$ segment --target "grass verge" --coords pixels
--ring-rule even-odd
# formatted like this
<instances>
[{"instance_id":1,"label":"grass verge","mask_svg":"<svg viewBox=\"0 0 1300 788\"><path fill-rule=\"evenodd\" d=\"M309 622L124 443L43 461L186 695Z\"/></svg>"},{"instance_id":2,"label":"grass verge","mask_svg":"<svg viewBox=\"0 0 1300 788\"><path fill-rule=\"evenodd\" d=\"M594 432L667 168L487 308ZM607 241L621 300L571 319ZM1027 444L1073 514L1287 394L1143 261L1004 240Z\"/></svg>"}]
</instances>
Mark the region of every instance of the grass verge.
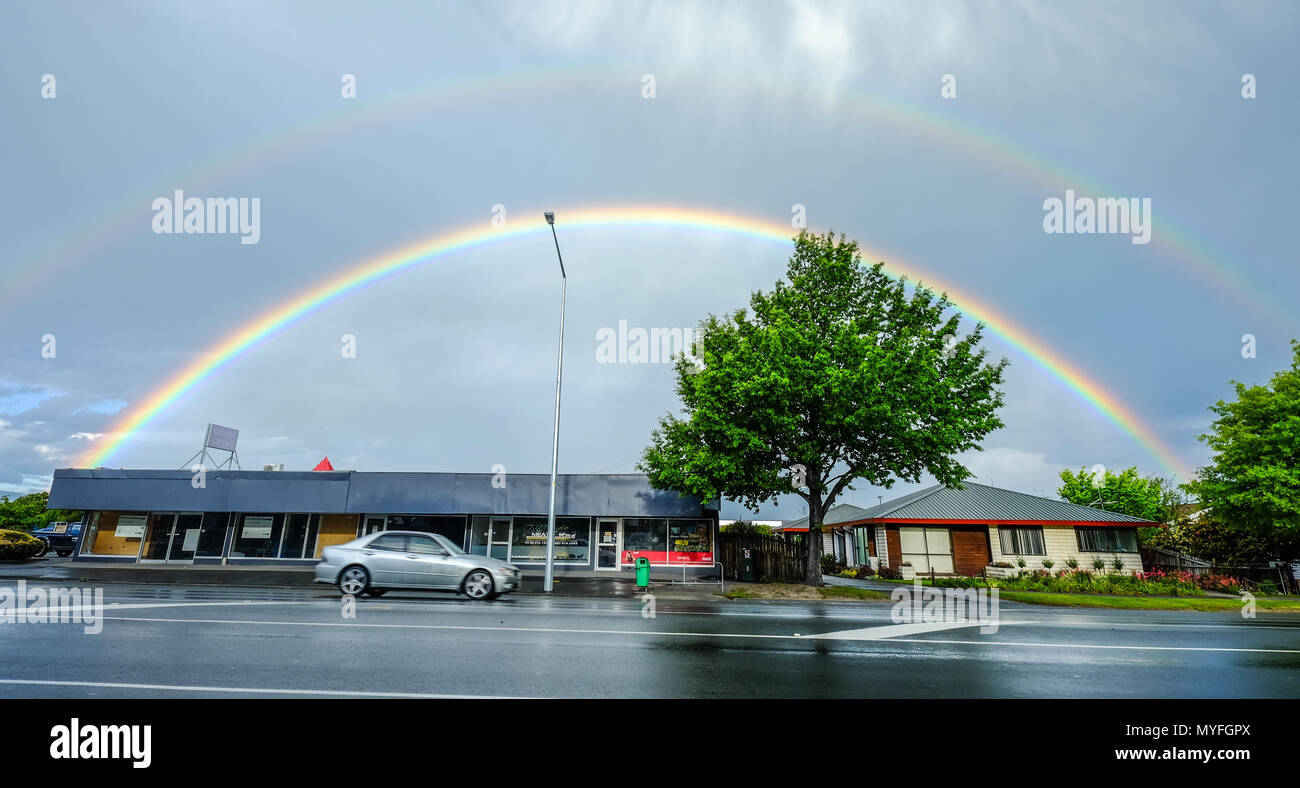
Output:
<instances>
[{"instance_id":1,"label":"grass verge","mask_svg":"<svg viewBox=\"0 0 1300 788\"><path fill-rule=\"evenodd\" d=\"M1156 610L1241 611L1242 603L1236 599L1201 597L1113 596L999 590L999 598L1003 600L1051 606ZM1278 612L1300 612L1300 598L1256 597L1256 610Z\"/></svg>"},{"instance_id":2,"label":"grass verge","mask_svg":"<svg viewBox=\"0 0 1300 788\"><path fill-rule=\"evenodd\" d=\"M728 591L720 595L728 599L780 599L876 601L889 599L889 594L883 591L847 586L826 586L818 588L800 584L786 583L764 583L742 584L728 584Z\"/></svg>"}]
</instances>

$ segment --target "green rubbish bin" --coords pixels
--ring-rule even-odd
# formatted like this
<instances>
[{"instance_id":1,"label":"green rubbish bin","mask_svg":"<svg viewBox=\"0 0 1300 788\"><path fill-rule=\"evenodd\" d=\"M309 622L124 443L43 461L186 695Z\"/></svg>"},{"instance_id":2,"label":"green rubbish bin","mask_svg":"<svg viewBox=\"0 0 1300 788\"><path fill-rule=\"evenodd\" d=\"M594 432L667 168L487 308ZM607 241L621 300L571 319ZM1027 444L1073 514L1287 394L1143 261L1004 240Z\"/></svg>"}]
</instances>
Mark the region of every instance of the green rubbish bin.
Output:
<instances>
[{"instance_id":1,"label":"green rubbish bin","mask_svg":"<svg viewBox=\"0 0 1300 788\"><path fill-rule=\"evenodd\" d=\"M742 552L739 570L739 579L743 582L756 582L756 576L755 563L752 548L742 548Z\"/></svg>"},{"instance_id":2,"label":"green rubbish bin","mask_svg":"<svg viewBox=\"0 0 1300 788\"><path fill-rule=\"evenodd\" d=\"M646 588L649 584L650 563L648 559L643 557L638 557L635 562L636 572L636 582L637 588Z\"/></svg>"}]
</instances>

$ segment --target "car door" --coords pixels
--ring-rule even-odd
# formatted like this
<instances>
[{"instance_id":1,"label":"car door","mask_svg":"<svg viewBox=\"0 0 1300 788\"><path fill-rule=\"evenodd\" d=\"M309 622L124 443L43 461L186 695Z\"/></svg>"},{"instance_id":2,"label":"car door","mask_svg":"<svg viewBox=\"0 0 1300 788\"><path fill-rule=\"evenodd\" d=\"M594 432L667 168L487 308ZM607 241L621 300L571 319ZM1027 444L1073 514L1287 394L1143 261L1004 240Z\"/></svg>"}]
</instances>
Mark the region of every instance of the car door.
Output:
<instances>
[{"instance_id":1,"label":"car door","mask_svg":"<svg viewBox=\"0 0 1300 788\"><path fill-rule=\"evenodd\" d=\"M412 534L406 552L411 572L409 583L423 586L444 588L458 583L459 578L453 576L455 569L448 551L431 536Z\"/></svg>"},{"instance_id":2,"label":"car door","mask_svg":"<svg viewBox=\"0 0 1300 788\"><path fill-rule=\"evenodd\" d=\"M406 551L409 538L408 534L392 533L382 533L359 549L362 557L361 562L371 574L371 583L377 586L392 585L404 585L412 582L409 578L412 574Z\"/></svg>"}]
</instances>

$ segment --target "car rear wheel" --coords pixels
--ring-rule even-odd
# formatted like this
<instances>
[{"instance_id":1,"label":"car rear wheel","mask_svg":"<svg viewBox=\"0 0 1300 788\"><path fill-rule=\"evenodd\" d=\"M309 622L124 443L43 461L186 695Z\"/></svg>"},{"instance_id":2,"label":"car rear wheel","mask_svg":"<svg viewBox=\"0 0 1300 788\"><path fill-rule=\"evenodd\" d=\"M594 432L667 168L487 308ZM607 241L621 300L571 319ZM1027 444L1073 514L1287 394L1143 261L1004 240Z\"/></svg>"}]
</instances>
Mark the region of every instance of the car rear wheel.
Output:
<instances>
[{"instance_id":1,"label":"car rear wheel","mask_svg":"<svg viewBox=\"0 0 1300 788\"><path fill-rule=\"evenodd\" d=\"M368 589L370 582L369 574L363 566L353 565L344 569L338 580L338 587L343 594L353 596L359 596Z\"/></svg>"},{"instance_id":2,"label":"car rear wheel","mask_svg":"<svg viewBox=\"0 0 1300 788\"><path fill-rule=\"evenodd\" d=\"M472 599L487 599L495 596L494 583L489 573L484 570L473 570L465 579L462 586L463 592Z\"/></svg>"},{"instance_id":3,"label":"car rear wheel","mask_svg":"<svg viewBox=\"0 0 1300 788\"><path fill-rule=\"evenodd\" d=\"M387 589L379 589L374 587L367 589L366 593L372 597L381 597L386 593Z\"/></svg>"}]
</instances>

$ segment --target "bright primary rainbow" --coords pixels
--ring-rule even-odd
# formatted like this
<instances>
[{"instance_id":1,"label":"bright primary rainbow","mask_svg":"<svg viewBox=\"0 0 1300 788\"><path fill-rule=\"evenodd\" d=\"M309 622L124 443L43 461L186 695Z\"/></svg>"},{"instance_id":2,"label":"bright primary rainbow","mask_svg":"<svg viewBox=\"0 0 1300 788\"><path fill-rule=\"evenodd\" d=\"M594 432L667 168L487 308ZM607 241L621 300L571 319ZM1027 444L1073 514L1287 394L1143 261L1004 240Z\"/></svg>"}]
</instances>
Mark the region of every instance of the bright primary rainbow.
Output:
<instances>
[{"instance_id":1,"label":"bright primary rainbow","mask_svg":"<svg viewBox=\"0 0 1300 788\"><path fill-rule=\"evenodd\" d=\"M127 411L81 462L85 467L103 466L135 435L222 368L300 318L377 281L454 253L548 230L541 218L534 222L513 220L508 228L496 228L486 221L444 233L362 262L314 286L251 321L204 352L196 360ZM956 292L907 263L863 249L866 260L884 260L891 275L922 279L932 288L947 292L962 313L987 325L994 334L1040 366L1128 434L1152 456L1183 479L1191 479L1191 471L1166 444L1111 393L1006 318L968 294ZM718 232L789 244L795 232L790 226L758 218L703 209L647 205L624 205L560 211L559 216L565 231L607 227L663 227Z\"/></svg>"}]
</instances>

